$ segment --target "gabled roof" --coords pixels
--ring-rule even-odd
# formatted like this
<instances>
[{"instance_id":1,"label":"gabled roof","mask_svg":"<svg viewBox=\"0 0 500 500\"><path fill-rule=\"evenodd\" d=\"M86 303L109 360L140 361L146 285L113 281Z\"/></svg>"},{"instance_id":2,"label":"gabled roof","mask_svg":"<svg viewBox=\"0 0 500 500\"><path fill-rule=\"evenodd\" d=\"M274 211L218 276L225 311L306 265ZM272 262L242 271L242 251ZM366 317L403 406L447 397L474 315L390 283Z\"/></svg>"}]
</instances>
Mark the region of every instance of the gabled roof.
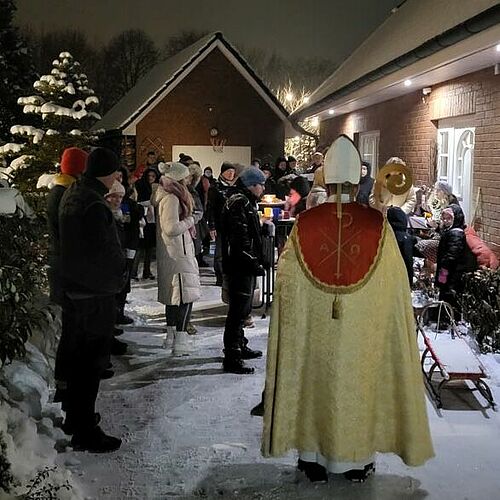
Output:
<instances>
[{"instance_id":1,"label":"gabled roof","mask_svg":"<svg viewBox=\"0 0 500 500\"><path fill-rule=\"evenodd\" d=\"M215 32L204 37L170 58L160 62L147 74L139 80L137 84L96 123L94 128L109 130L119 129L127 133L135 134L135 124L187 76L207 55L217 48L221 51L281 119L288 125L288 112L267 87L237 50L226 40L220 32Z\"/></svg>"},{"instance_id":2,"label":"gabled roof","mask_svg":"<svg viewBox=\"0 0 500 500\"><path fill-rule=\"evenodd\" d=\"M500 6L498 0L406 0L389 16L387 20L368 37L343 64L312 93L307 104L302 106L291 115L292 120L300 120L324 110L340 95L344 96L389 74L412 64L499 23Z\"/></svg>"}]
</instances>

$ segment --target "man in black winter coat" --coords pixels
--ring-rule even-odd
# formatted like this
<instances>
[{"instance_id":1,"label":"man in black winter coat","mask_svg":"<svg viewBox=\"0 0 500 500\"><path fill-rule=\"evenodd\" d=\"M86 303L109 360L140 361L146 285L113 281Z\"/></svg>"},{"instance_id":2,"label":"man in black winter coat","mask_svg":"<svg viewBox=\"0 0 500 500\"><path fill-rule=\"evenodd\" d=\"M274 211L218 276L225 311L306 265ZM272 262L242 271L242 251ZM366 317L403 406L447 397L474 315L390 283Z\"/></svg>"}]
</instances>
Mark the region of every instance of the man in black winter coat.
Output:
<instances>
[{"instance_id":1,"label":"man in black winter coat","mask_svg":"<svg viewBox=\"0 0 500 500\"><path fill-rule=\"evenodd\" d=\"M247 167L240 174L235 184L233 193L227 201L222 212L222 249L223 269L228 279L228 288L229 308L225 324L224 339L224 360L223 367L226 372L245 374L253 373L254 369L244 365L243 360L260 357L263 353L250 349L247 345L248 341L245 337L243 327L245 318L250 315L256 276L264 275L261 230L259 218L257 211L257 203L264 191L266 179L262 171L254 167Z\"/></svg>"},{"instance_id":2,"label":"man in black winter coat","mask_svg":"<svg viewBox=\"0 0 500 500\"><path fill-rule=\"evenodd\" d=\"M63 299L63 294L60 273L59 228L58 214L60 202L66 189L78 179L85 169L88 154L80 148L72 147L64 150L61 158L60 167L60 173L54 177L54 184L49 193L47 199L47 215L49 234L49 270L48 274L50 289L50 297L52 301L57 304L62 305Z\"/></svg>"},{"instance_id":3,"label":"man in black winter coat","mask_svg":"<svg viewBox=\"0 0 500 500\"><path fill-rule=\"evenodd\" d=\"M400 252L406 266L410 287L413 285L413 255L414 237L410 235L407 228L408 226L408 219L406 214L400 207L390 206L387 211L387 219L393 230L397 241Z\"/></svg>"},{"instance_id":4,"label":"man in black winter coat","mask_svg":"<svg viewBox=\"0 0 500 500\"><path fill-rule=\"evenodd\" d=\"M72 443L74 449L95 452L114 451L120 447L122 440L106 435L97 424L100 417L94 412L101 374L109 365L111 343L115 319L115 296L123 287L125 275L125 257L120 244L113 215L104 198L116 178L120 160L111 150L97 147L88 157L86 170L83 176L66 190L62 198L59 209L59 220L61 271L65 295L63 310L71 321L64 348L67 378L67 389L64 403L66 410L66 431L73 434Z\"/></svg>"},{"instance_id":5,"label":"man in black winter coat","mask_svg":"<svg viewBox=\"0 0 500 500\"><path fill-rule=\"evenodd\" d=\"M235 173L235 167L232 163L224 162L221 166L221 172L217 181L210 187L208 192L207 219L211 238L216 242L214 261L214 270L216 277L216 286L222 286L223 275L222 262L222 240L220 235L221 229L221 225L222 211L225 203L229 196L234 179Z\"/></svg>"}]
</instances>

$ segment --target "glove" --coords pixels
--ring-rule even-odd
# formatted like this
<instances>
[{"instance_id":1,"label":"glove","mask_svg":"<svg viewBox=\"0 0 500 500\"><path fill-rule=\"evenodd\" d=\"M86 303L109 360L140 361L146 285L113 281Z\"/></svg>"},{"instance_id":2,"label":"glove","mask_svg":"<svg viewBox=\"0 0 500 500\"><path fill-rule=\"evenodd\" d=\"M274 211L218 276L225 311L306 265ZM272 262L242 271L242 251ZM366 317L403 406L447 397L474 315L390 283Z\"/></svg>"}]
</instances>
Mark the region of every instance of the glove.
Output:
<instances>
[{"instance_id":1,"label":"glove","mask_svg":"<svg viewBox=\"0 0 500 500\"><path fill-rule=\"evenodd\" d=\"M449 272L447 269L441 268L438 275L438 283L442 284L446 284Z\"/></svg>"}]
</instances>

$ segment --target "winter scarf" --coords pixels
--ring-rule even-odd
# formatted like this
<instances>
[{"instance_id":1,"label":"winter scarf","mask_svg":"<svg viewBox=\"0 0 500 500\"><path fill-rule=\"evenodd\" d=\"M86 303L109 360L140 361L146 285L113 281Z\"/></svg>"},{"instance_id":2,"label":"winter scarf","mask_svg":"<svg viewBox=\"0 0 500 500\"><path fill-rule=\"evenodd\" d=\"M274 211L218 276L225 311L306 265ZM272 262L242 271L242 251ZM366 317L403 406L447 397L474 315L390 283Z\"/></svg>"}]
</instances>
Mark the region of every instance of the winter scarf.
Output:
<instances>
[{"instance_id":1,"label":"winter scarf","mask_svg":"<svg viewBox=\"0 0 500 500\"><path fill-rule=\"evenodd\" d=\"M173 194L178 198L179 202L179 220L183 220L192 215L193 211L193 206L194 204L193 199L186 186L169 178L163 175L160 180L160 184L163 189L168 193Z\"/></svg>"},{"instance_id":2,"label":"winter scarf","mask_svg":"<svg viewBox=\"0 0 500 500\"><path fill-rule=\"evenodd\" d=\"M76 181L76 178L68 174L61 173L54 175L53 181L53 185L59 185L63 186L67 188L68 187Z\"/></svg>"}]
</instances>

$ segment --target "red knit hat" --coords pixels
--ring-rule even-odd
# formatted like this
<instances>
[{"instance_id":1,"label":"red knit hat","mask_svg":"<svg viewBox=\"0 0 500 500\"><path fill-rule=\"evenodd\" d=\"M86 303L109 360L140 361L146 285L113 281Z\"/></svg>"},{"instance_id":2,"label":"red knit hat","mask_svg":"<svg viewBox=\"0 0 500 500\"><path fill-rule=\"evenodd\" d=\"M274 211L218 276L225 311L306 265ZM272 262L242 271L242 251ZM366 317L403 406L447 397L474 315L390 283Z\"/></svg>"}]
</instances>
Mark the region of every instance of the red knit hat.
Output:
<instances>
[{"instance_id":1,"label":"red knit hat","mask_svg":"<svg viewBox=\"0 0 500 500\"><path fill-rule=\"evenodd\" d=\"M88 153L79 148L75 147L71 147L64 150L61 159L60 167L61 173L69 175L76 177L83 173L85 169Z\"/></svg>"}]
</instances>

